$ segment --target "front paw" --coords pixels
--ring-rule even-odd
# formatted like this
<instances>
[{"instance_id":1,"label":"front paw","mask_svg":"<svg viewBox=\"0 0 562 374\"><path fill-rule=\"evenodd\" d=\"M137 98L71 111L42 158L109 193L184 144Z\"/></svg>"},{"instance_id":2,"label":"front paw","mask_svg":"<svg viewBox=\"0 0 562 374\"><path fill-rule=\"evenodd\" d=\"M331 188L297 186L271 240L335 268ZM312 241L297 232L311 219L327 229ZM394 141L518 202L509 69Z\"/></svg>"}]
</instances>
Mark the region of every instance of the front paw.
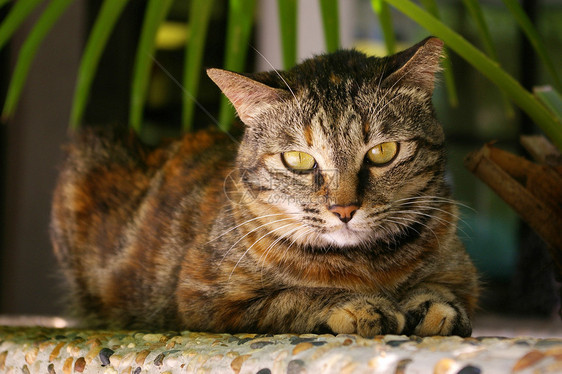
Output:
<instances>
[{"instance_id":1,"label":"front paw","mask_svg":"<svg viewBox=\"0 0 562 374\"><path fill-rule=\"evenodd\" d=\"M328 319L327 323L332 332L337 333L344 333L348 334L355 333L364 337L371 337L383 334L398 334L402 332L405 324L405 317L394 303L384 298L380 297L358 296L354 298L346 301L335 307Z\"/></svg>"},{"instance_id":2,"label":"front paw","mask_svg":"<svg viewBox=\"0 0 562 374\"><path fill-rule=\"evenodd\" d=\"M442 335L440 336L455 335L463 337L469 337L472 332L471 322L462 306L455 303L442 300L437 300L419 295L419 296L405 303L401 303L406 315L406 324L405 333L420 336Z\"/></svg>"}]
</instances>

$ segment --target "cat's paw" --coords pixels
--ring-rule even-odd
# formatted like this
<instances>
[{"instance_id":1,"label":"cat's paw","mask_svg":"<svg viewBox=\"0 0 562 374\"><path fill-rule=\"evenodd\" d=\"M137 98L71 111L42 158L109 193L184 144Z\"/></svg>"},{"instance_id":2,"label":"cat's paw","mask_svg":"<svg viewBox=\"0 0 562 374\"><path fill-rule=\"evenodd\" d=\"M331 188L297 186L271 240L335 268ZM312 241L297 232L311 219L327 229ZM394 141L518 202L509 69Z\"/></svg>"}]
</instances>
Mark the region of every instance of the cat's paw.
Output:
<instances>
[{"instance_id":1,"label":"cat's paw","mask_svg":"<svg viewBox=\"0 0 562 374\"><path fill-rule=\"evenodd\" d=\"M371 337L383 334L398 334L402 332L405 324L405 318L396 305L390 301L381 297L376 297L358 296L339 305L334 309L328 319L327 324L331 331L336 334L341 333L350 334L354 333L366 337Z\"/></svg>"},{"instance_id":2,"label":"cat's paw","mask_svg":"<svg viewBox=\"0 0 562 374\"><path fill-rule=\"evenodd\" d=\"M455 303L442 300L437 300L428 295L418 295L418 296L406 302L401 304L406 316L406 327L404 333L420 336L426 336L439 335L443 336L450 335L458 335L462 337L469 337L472 332L471 322L463 308Z\"/></svg>"}]
</instances>

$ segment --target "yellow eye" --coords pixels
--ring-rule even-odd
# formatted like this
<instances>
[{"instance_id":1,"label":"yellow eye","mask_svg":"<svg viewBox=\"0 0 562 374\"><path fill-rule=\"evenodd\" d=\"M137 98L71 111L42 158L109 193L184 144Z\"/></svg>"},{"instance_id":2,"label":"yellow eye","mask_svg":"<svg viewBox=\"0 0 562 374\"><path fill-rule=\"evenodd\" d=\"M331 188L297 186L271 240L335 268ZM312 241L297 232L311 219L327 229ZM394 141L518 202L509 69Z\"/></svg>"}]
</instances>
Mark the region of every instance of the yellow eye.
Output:
<instances>
[{"instance_id":1,"label":"yellow eye","mask_svg":"<svg viewBox=\"0 0 562 374\"><path fill-rule=\"evenodd\" d=\"M282 159L286 167L292 170L297 171L310 171L316 167L316 160L310 155L306 153L297 151L291 151L282 153Z\"/></svg>"},{"instance_id":2,"label":"yellow eye","mask_svg":"<svg viewBox=\"0 0 562 374\"><path fill-rule=\"evenodd\" d=\"M366 157L369 162L376 166L382 166L390 162L394 159L398 152L398 142L386 142L377 145L368 151Z\"/></svg>"}]
</instances>

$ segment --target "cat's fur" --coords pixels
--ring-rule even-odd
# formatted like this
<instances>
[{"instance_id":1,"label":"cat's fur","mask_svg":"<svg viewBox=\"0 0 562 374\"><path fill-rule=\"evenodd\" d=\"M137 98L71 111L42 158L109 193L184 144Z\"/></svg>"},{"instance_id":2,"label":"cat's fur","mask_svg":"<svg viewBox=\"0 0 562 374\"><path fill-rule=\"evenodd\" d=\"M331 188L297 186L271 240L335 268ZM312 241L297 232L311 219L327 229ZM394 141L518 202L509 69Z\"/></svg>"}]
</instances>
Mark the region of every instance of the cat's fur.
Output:
<instances>
[{"instance_id":1,"label":"cat's fur","mask_svg":"<svg viewBox=\"0 0 562 374\"><path fill-rule=\"evenodd\" d=\"M230 332L304 333L309 332L355 333L366 336L386 333L471 335L471 317L479 291L475 270L457 236L457 208L444 181L444 137L431 103L435 73L439 68L443 42L431 37L407 50L387 58L368 57L356 51L343 51L313 58L288 71L244 75L211 68L208 73L234 105L246 128L239 146L219 131L201 131L151 151L126 137L102 136L85 130L71 147L53 200L52 235L55 251L71 284L77 313L91 324L114 327L176 329ZM379 143L391 141L400 143L397 157L384 166L372 166L365 159L366 152ZM281 153L300 150L315 157L318 167L307 173L292 172L282 163ZM348 214L348 223L337 217Z\"/></svg>"}]
</instances>

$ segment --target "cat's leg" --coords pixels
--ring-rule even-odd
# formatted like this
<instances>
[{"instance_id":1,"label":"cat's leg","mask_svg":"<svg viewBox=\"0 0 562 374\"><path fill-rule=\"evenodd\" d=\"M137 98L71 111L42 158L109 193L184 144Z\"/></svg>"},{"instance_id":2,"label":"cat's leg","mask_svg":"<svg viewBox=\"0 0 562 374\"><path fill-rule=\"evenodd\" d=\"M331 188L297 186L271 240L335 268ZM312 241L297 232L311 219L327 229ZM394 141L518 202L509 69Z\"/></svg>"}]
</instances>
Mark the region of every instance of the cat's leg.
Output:
<instances>
[{"instance_id":1,"label":"cat's leg","mask_svg":"<svg viewBox=\"0 0 562 374\"><path fill-rule=\"evenodd\" d=\"M404 296L400 302L400 307L404 311L406 318L405 334L412 334L420 336L441 335L458 335L464 337L470 336L472 331L471 321L465 308L455 295L445 286L434 284L420 284Z\"/></svg>"},{"instance_id":2,"label":"cat's leg","mask_svg":"<svg viewBox=\"0 0 562 374\"><path fill-rule=\"evenodd\" d=\"M353 294L347 291L328 289L311 289L301 288L279 291L258 301L249 308L248 318L257 320L257 326L260 331L306 333L355 333L365 337L370 337L382 334L400 334L405 326L405 318L396 303L388 298L376 295Z\"/></svg>"}]
</instances>

